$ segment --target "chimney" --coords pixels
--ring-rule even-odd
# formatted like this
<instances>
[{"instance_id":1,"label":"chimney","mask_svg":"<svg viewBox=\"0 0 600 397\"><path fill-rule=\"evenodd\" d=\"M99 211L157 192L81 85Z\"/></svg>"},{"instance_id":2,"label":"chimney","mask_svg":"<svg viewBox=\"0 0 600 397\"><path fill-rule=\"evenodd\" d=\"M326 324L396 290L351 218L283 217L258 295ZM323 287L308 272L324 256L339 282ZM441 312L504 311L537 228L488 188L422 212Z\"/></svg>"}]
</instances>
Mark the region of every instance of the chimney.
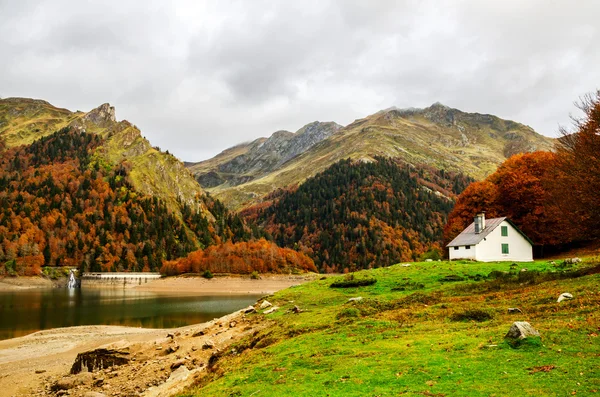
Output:
<instances>
[{"instance_id":1,"label":"chimney","mask_svg":"<svg viewBox=\"0 0 600 397\"><path fill-rule=\"evenodd\" d=\"M475 232L477 234L481 233L485 228L485 212L483 211L475 216L474 220Z\"/></svg>"}]
</instances>

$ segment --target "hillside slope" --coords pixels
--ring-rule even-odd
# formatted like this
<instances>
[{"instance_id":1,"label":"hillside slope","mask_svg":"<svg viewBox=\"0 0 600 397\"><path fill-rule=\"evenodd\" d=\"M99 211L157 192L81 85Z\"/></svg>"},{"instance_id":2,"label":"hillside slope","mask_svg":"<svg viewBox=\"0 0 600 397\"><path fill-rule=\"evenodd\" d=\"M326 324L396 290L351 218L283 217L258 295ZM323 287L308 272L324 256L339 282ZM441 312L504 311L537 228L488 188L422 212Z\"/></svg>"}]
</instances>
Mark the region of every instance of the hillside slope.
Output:
<instances>
[{"instance_id":1,"label":"hillside slope","mask_svg":"<svg viewBox=\"0 0 600 397\"><path fill-rule=\"evenodd\" d=\"M125 161L114 167L107 167L98 152L107 142L101 135L79 131L74 127L65 127L28 145L21 145L10 148L0 146L0 275L39 275L43 266L75 266L84 271L156 271L161 268L163 260L170 260L181 257L199 248L226 241L244 241L251 237L252 231L235 215L230 214L219 202L207 197L198 198L210 212L211 218L183 202L177 202L179 212L170 211L165 201L154 195L144 194L134 188L129 177L133 166Z\"/></svg>"},{"instance_id":2,"label":"hillside slope","mask_svg":"<svg viewBox=\"0 0 600 397\"><path fill-rule=\"evenodd\" d=\"M206 189L232 208L239 208L256 202L262 197L277 188L299 183L325 169L336 162L345 158L371 160L376 156L399 158L411 164L425 164L441 169L464 173L476 179L481 179L495 170L498 164L515 153L539 150L553 150L554 139L542 136L529 127L513 121L504 120L492 115L463 112L437 103L425 109L403 109L390 108L358 120L342 128L267 174L244 182L235 186L229 183L213 184ZM215 169L223 165L218 156L205 162ZM200 175L202 170L197 166L191 168L195 175Z\"/></svg>"},{"instance_id":3,"label":"hillside slope","mask_svg":"<svg viewBox=\"0 0 600 397\"><path fill-rule=\"evenodd\" d=\"M374 162L341 160L297 187L275 192L264 202L244 209L240 214L252 223L262 226L279 246L298 249L311 257L321 271L330 273L367 268L387 266L401 261L414 260L426 252L432 250L429 254L438 257L443 228L455 197L470 183L471 179L461 174L439 171L432 167L414 166L395 160L377 156Z\"/></svg>"},{"instance_id":4,"label":"hillside slope","mask_svg":"<svg viewBox=\"0 0 600 397\"><path fill-rule=\"evenodd\" d=\"M130 167L129 179L136 191L145 194L158 197L165 201L171 210L179 212L179 201L203 212L208 215L207 209L197 197L204 193L192 175L178 159L153 147L136 126L125 120L117 121L115 115L115 109L108 104L104 104L86 113L80 111L74 112L56 107L45 101L25 98L0 99L0 138L8 148L30 144L36 140L66 127L97 134L104 138L102 143L92 155L107 170L111 169L125 161Z\"/></svg>"}]
</instances>

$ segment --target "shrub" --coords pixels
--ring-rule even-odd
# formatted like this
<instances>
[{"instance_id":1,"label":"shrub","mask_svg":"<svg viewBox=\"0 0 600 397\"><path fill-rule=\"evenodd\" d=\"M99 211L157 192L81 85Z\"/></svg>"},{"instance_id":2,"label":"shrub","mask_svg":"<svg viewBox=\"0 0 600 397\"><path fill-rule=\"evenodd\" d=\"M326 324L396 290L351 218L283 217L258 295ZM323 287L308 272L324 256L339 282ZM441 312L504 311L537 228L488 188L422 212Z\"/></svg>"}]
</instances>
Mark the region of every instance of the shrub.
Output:
<instances>
[{"instance_id":1,"label":"shrub","mask_svg":"<svg viewBox=\"0 0 600 397\"><path fill-rule=\"evenodd\" d=\"M203 272L202 277L207 278L205 279L210 279L214 277L211 271L207 269Z\"/></svg>"},{"instance_id":2,"label":"shrub","mask_svg":"<svg viewBox=\"0 0 600 397\"><path fill-rule=\"evenodd\" d=\"M260 279L260 276L258 272L257 271L253 271L250 276L251 279L256 280Z\"/></svg>"},{"instance_id":3,"label":"shrub","mask_svg":"<svg viewBox=\"0 0 600 397\"><path fill-rule=\"evenodd\" d=\"M351 307L349 308L345 308L338 313L336 317L339 321L339 319L348 318L356 318L360 316L360 311L356 308Z\"/></svg>"},{"instance_id":4,"label":"shrub","mask_svg":"<svg viewBox=\"0 0 600 397\"><path fill-rule=\"evenodd\" d=\"M441 282L453 282L464 281L464 278L457 275L448 275L440 279Z\"/></svg>"},{"instance_id":5,"label":"shrub","mask_svg":"<svg viewBox=\"0 0 600 397\"><path fill-rule=\"evenodd\" d=\"M355 278L354 274L351 274L344 277L344 279L335 281L329 286L332 288L348 288L365 286L374 285L377 281L376 279L371 277L364 278L358 279L360 278Z\"/></svg>"},{"instance_id":6,"label":"shrub","mask_svg":"<svg viewBox=\"0 0 600 397\"><path fill-rule=\"evenodd\" d=\"M403 282L405 283L400 283L396 286L391 289L391 291L405 291L416 290L425 288L425 285L421 283L413 282Z\"/></svg>"},{"instance_id":7,"label":"shrub","mask_svg":"<svg viewBox=\"0 0 600 397\"><path fill-rule=\"evenodd\" d=\"M456 313L451 316L451 321L475 321L480 322L490 320L493 316L488 312L483 310L477 309L470 309L460 313Z\"/></svg>"}]
</instances>

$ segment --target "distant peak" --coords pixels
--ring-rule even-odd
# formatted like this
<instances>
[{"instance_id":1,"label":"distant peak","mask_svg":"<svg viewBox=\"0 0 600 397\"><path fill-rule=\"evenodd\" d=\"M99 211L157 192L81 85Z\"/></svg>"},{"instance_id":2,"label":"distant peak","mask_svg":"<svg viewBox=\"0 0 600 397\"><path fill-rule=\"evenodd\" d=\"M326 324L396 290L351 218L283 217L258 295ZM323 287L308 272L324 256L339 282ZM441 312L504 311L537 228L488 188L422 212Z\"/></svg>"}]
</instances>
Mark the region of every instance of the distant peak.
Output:
<instances>
[{"instance_id":1,"label":"distant peak","mask_svg":"<svg viewBox=\"0 0 600 397\"><path fill-rule=\"evenodd\" d=\"M98 125L107 122L116 122L115 112L115 108L108 103L105 103L85 114L84 118L86 121L90 121Z\"/></svg>"},{"instance_id":2,"label":"distant peak","mask_svg":"<svg viewBox=\"0 0 600 397\"><path fill-rule=\"evenodd\" d=\"M449 109L449 107L445 105L438 101L437 101L431 105L430 108L438 108Z\"/></svg>"}]
</instances>

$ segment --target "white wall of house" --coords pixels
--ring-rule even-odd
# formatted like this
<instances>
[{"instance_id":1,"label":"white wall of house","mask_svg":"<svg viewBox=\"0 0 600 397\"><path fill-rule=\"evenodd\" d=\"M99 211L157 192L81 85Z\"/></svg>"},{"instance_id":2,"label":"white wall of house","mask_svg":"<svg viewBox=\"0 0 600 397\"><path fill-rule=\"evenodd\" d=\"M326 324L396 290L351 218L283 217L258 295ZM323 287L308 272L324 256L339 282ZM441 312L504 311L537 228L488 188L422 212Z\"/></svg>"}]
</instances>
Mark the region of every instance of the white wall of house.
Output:
<instances>
[{"instance_id":1,"label":"white wall of house","mask_svg":"<svg viewBox=\"0 0 600 397\"><path fill-rule=\"evenodd\" d=\"M533 252L531 244L507 221L504 221L499 225L483 240L476 245L471 245L468 250L465 246L453 247L449 247L449 260L462 259L473 259L484 262L497 261L513 261L524 262L533 261ZM502 244L508 244L508 254L502 254ZM507 227L508 236L502 236L502 226Z\"/></svg>"},{"instance_id":2,"label":"white wall of house","mask_svg":"<svg viewBox=\"0 0 600 397\"><path fill-rule=\"evenodd\" d=\"M477 245L477 252L476 259L480 261L517 261L522 262L533 261L532 245L507 221L504 221L494 229L486 238ZM502 236L501 233L502 226L507 226L508 236ZM508 254L502 254L502 244L508 244Z\"/></svg>"},{"instance_id":3,"label":"white wall of house","mask_svg":"<svg viewBox=\"0 0 600 397\"><path fill-rule=\"evenodd\" d=\"M477 247L476 245L472 245L468 250L465 246L449 247L449 260L462 259L476 259L476 255Z\"/></svg>"}]
</instances>

